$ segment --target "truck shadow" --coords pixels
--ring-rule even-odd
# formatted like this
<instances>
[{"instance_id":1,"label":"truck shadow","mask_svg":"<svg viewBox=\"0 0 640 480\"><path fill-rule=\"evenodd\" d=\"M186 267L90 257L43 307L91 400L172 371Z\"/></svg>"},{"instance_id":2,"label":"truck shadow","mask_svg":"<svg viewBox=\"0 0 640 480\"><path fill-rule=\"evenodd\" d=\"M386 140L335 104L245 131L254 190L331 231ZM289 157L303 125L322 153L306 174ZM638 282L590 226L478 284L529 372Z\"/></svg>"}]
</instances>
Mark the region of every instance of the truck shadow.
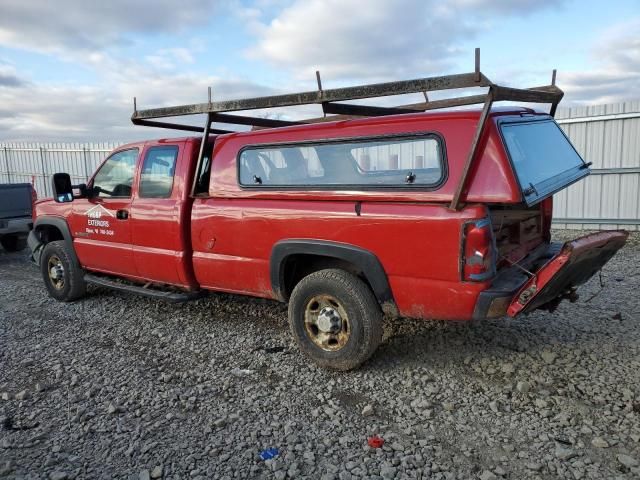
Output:
<instances>
[{"instance_id":1,"label":"truck shadow","mask_svg":"<svg viewBox=\"0 0 640 480\"><path fill-rule=\"evenodd\" d=\"M372 368L396 368L422 365L436 370L454 365L476 364L487 360L499 364L521 361L525 357L541 357L542 352L552 350L560 357L564 351L590 350L605 341L612 341L616 343L638 343L638 339L634 337L634 315L617 313L607 315L596 310L584 316L575 311L575 305L570 305L567 310L554 313L535 313L522 319L507 319L461 322L401 319L387 320L385 326L385 334L383 342L368 364Z\"/></svg>"}]
</instances>

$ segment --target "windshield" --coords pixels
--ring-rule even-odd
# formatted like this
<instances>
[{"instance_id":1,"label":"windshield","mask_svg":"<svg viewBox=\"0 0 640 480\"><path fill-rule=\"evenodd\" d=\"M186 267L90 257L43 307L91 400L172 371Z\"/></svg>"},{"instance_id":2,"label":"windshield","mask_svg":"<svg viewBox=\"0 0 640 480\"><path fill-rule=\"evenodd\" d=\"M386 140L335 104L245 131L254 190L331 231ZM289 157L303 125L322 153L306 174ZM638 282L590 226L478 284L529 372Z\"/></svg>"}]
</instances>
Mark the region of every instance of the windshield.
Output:
<instances>
[{"instance_id":1,"label":"windshield","mask_svg":"<svg viewBox=\"0 0 640 480\"><path fill-rule=\"evenodd\" d=\"M501 127L504 140L527 202L531 203L559 190L588 174L588 169L584 168L585 163L573 147L558 125L552 120L544 121L503 123Z\"/></svg>"}]
</instances>

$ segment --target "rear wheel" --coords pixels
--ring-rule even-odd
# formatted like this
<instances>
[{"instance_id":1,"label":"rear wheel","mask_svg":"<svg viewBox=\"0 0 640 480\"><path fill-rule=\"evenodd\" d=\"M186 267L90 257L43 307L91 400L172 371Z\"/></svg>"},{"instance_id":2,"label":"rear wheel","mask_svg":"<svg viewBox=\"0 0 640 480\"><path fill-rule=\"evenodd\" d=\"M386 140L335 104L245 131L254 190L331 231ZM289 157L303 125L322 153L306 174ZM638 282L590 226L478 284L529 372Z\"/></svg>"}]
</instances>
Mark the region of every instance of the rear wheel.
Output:
<instances>
[{"instance_id":1,"label":"rear wheel","mask_svg":"<svg viewBox=\"0 0 640 480\"><path fill-rule=\"evenodd\" d=\"M336 269L328 269L315 272L302 279L293 290L289 303L289 322L292 333L301 350L316 363L321 366L338 370L348 370L356 368L368 359L377 348L382 338L382 312L371 290L361 279L345 271Z\"/></svg>"},{"instance_id":2,"label":"rear wheel","mask_svg":"<svg viewBox=\"0 0 640 480\"><path fill-rule=\"evenodd\" d=\"M23 250L27 245L26 238L16 235L7 235L0 238L0 243L5 250L9 252L14 252Z\"/></svg>"},{"instance_id":3,"label":"rear wheel","mask_svg":"<svg viewBox=\"0 0 640 480\"><path fill-rule=\"evenodd\" d=\"M86 284L84 280L84 272L79 267L75 266L70 254L64 241L55 241L47 244L44 248L40 261L41 272L49 295L59 301L67 302L76 300L84 295L86 288Z\"/></svg>"}]
</instances>

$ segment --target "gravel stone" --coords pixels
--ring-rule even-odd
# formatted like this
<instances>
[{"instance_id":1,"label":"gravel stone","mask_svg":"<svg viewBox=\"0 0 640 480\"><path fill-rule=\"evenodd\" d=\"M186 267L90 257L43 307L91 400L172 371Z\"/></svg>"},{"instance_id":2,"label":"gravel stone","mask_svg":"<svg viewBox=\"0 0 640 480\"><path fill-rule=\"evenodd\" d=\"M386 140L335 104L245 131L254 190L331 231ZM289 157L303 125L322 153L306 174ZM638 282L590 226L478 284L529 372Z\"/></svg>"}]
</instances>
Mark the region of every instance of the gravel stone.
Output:
<instances>
[{"instance_id":1,"label":"gravel stone","mask_svg":"<svg viewBox=\"0 0 640 480\"><path fill-rule=\"evenodd\" d=\"M542 359L543 359L546 364L553 364L556 358L557 358L557 354L555 352L547 350L544 350L541 354Z\"/></svg>"},{"instance_id":2,"label":"gravel stone","mask_svg":"<svg viewBox=\"0 0 640 480\"><path fill-rule=\"evenodd\" d=\"M594 437L591 441L591 443L594 447L599 448L607 448L610 446L608 442L601 437Z\"/></svg>"},{"instance_id":3,"label":"gravel stone","mask_svg":"<svg viewBox=\"0 0 640 480\"><path fill-rule=\"evenodd\" d=\"M394 467L383 467L380 472L380 476L381 475L383 479L388 480L393 479L395 478L397 469Z\"/></svg>"},{"instance_id":4,"label":"gravel stone","mask_svg":"<svg viewBox=\"0 0 640 480\"><path fill-rule=\"evenodd\" d=\"M362 410L361 414L366 417L374 414L374 410L372 406L370 405L366 405Z\"/></svg>"},{"instance_id":5,"label":"gravel stone","mask_svg":"<svg viewBox=\"0 0 640 480\"><path fill-rule=\"evenodd\" d=\"M561 459L559 460L565 461L569 460L578 456L578 452L577 454L573 449L563 447L558 445L559 446L556 446L554 454L555 454L556 458Z\"/></svg>"},{"instance_id":6,"label":"gravel stone","mask_svg":"<svg viewBox=\"0 0 640 480\"><path fill-rule=\"evenodd\" d=\"M20 401L22 401L26 399L28 395L28 392L25 390L23 390L15 394L15 400Z\"/></svg>"},{"instance_id":7,"label":"gravel stone","mask_svg":"<svg viewBox=\"0 0 640 480\"><path fill-rule=\"evenodd\" d=\"M506 374L510 374L515 372L515 366L511 363L504 363L501 367L501 371Z\"/></svg>"},{"instance_id":8,"label":"gravel stone","mask_svg":"<svg viewBox=\"0 0 640 480\"><path fill-rule=\"evenodd\" d=\"M618 461L624 466L629 468L636 467L639 465L638 461L634 458L628 455L624 454L619 454L617 457Z\"/></svg>"},{"instance_id":9,"label":"gravel stone","mask_svg":"<svg viewBox=\"0 0 640 480\"><path fill-rule=\"evenodd\" d=\"M69 474L65 472L59 471L54 471L49 474L49 480L66 480L69 478Z\"/></svg>"},{"instance_id":10,"label":"gravel stone","mask_svg":"<svg viewBox=\"0 0 640 480\"><path fill-rule=\"evenodd\" d=\"M59 474L71 478L264 479L415 479L454 480L495 477L520 479L563 478L582 480L639 478L640 428L637 421L640 404L640 300L640 235L603 268L604 290L597 276L581 287L577 303L562 302L553 313L537 311L523 317L469 322L385 320L384 339L378 351L361 369L343 374L312 366L299 352L288 331L286 305L271 301L216 293L199 300L177 305L89 286L87 298L71 303L58 303L47 296L38 269L29 263L28 252L0 253L0 477L28 480ZM278 448L279 456L267 462L258 455L267 448ZM380 449L369 448L366 440L376 434L386 441ZM583 232L554 232L557 238L575 238Z\"/></svg>"},{"instance_id":11,"label":"gravel stone","mask_svg":"<svg viewBox=\"0 0 640 480\"><path fill-rule=\"evenodd\" d=\"M497 476L492 472L488 470L484 470L480 476L479 477L480 480L496 480L497 478Z\"/></svg>"},{"instance_id":12,"label":"gravel stone","mask_svg":"<svg viewBox=\"0 0 640 480\"><path fill-rule=\"evenodd\" d=\"M152 471L150 472L150 476L153 480L154 479L162 478L164 470L163 466L159 465L154 467Z\"/></svg>"}]
</instances>

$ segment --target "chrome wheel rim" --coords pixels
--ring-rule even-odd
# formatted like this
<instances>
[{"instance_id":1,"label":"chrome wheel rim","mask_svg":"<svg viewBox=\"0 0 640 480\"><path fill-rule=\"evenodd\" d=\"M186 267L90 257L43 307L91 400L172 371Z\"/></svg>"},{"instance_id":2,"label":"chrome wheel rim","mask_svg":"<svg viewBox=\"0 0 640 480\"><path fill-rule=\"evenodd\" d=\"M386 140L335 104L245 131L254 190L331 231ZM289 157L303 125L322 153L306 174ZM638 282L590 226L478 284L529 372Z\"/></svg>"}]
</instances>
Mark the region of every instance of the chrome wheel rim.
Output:
<instances>
[{"instance_id":1,"label":"chrome wheel rim","mask_svg":"<svg viewBox=\"0 0 640 480\"><path fill-rule=\"evenodd\" d=\"M64 287L64 267L61 261L57 255L52 255L48 261L48 272L50 281L53 287L58 290L62 290Z\"/></svg>"},{"instance_id":2,"label":"chrome wheel rim","mask_svg":"<svg viewBox=\"0 0 640 480\"><path fill-rule=\"evenodd\" d=\"M351 328L348 316L346 311L336 298L330 295L316 295L309 300L306 305L304 322L307 335L316 346L326 351L335 351L339 350L345 346L350 338Z\"/></svg>"}]
</instances>

